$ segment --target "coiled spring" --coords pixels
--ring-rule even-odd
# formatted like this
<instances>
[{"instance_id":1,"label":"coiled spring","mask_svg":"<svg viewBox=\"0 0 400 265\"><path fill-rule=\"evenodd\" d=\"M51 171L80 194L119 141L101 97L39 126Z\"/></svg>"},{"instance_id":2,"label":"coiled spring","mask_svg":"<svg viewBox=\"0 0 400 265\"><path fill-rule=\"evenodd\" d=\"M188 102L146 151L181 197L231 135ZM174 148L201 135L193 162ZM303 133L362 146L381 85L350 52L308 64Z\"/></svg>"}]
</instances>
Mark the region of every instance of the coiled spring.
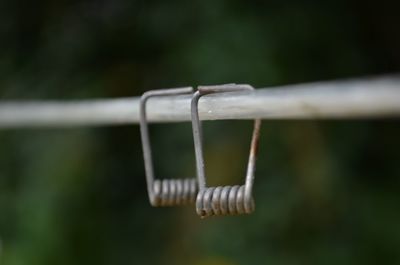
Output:
<instances>
[{"instance_id":1,"label":"coiled spring","mask_svg":"<svg viewBox=\"0 0 400 265\"><path fill-rule=\"evenodd\" d=\"M147 120L146 117L146 105L147 101L150 97L175 95L192 93L192 87L186 87L182 88L157 90L148 91L142 95L140 105L140 127L142 142L146 177L148 193L151 205L154 206L171 206L184 205L194 203L197 193L198 187L196 179L173 179L155 180L153 166L151 148L149 137Z\"/></svg>"},{"instance_id":2,"label":"coiled spring","mask_svg":"<svg viewBox=\"0 0 400 265\"><path fill-rule=\"evenodd\" d=\"M199 216L205 217L215 215L229 215L244 214L248 214L254 211L254 201L252 197L245 199L245 185L237 186L227 186L209 187L201 190L198 194L196 202L196 209Z\"/></svg>"},{"instance_id":3,"label":"coiled spring","mask_svg":"<svg viewBox=\"0 0 400 265\"><path fill-rule=\"evenodd\" d=\"M202 218L215 215L225 215L248 214L253 212L255 208L254 201L252 195L252 190L254 179L255 166L261 120L255 119L251 143L250 153L247 168L245 185L237 186L206 187L206 183L202 145L202 137L201 126L198 113L198 102L201 96L213 93L238 91L249 90L254 90L250 85L244 85L226 84L228 85L210 86L199 86L198 91L193 94L191 105L192 125L194 138L196 158L196 165L199 188L196 200L196 211Z\"/></svg>"},{"instance_id":4,"label":"coiled spring","mask_svg":"<svg viewBox=\"0 0 400 265\"><path fill-rule=\"evenodd\" d=\"M153 187L154 201L153 206L168 206L185 205L194 203L196 198L197 190L197 180L192 178L190 179L173 179L155 180L153 183Z\"/></svg>"}]
</instances>

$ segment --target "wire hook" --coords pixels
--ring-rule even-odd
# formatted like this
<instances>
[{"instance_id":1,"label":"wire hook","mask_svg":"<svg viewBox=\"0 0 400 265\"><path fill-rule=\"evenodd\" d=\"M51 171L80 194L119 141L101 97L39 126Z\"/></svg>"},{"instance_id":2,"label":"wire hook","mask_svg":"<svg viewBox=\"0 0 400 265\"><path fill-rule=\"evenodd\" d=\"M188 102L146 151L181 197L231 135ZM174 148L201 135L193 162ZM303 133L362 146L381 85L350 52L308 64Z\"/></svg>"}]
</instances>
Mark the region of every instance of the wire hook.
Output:
<instances>
[{"instance_id":1,"label":"wire hook","mask_svg":"<svg viewBox=\"0 0 400 265\"><path fill-rule=\"evenodd\" d=\"M214 215L223 215L246 214L252 213L255 208L254 201L252 195L252 191L254 179L255 168L261 122L261 119L255 119L250 151L247 167L246 177L244 185L209 187L206 186L206 180L204 166L204 159L202 145L202 134L201 123L199 119L198 104L200 97L213 93L244 91L255 90L252 86L245 84L224 84L226 85L204 86L199 86L197 91L193 94L191 102L191 112L196 161L197 176L199 189L196 200L196 211L202 218Z\"/></svg>"},{"instance_id":2,"label":"wire hook","mask_svg":"<svg viewBox=\"0 0 400 265\"><path fill-rule=\"evenodd\" d=\"M193 92L193 87L184 87L182 88L167 89L147 91L141 96L140 103L140 128L143 151L146 179L149 199L152 206L167 206L184 205L190 203L194 203L197 192L197 182L195 178L189 179L167 179L159 180L154 178L153 164L150 140L149 138L148 125L146 114L146 104L148 99L152 97L177 95L184 94L189 94Z\"/></svg>"}]
</instances>

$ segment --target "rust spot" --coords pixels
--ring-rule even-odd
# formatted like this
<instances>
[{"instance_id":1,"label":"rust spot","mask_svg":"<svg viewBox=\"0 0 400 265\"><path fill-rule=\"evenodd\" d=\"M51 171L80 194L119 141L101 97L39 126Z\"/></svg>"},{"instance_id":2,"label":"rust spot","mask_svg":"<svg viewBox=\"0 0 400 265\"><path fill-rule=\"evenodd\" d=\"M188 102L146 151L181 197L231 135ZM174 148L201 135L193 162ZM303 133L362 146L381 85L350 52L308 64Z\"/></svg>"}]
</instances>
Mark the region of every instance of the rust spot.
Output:
<instances>
[{"instance_id":1,"label":"rust spot","mask_svg":"<svg viewBox=\"0 0 400 265\"><path fill-rule=\"evenodd\" d=\"M251 151L251 155L257 156L258 151L259 147L259 139L260 131L261 121L259 120L258 119L255 123L253 139L252 138L251 148L250 153Z\"/></svg>"}]
</instances>

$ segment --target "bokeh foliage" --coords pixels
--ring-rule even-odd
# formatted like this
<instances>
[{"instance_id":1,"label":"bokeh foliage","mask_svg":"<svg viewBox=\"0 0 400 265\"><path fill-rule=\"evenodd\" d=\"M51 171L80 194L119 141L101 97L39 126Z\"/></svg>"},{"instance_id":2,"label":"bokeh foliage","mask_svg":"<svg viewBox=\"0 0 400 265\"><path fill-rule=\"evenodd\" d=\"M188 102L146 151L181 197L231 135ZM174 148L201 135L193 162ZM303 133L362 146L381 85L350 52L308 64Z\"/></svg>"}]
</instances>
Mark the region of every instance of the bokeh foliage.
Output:
<instances>
[{"instance_id":1,"label":"bokeh foliage","mask_svg":"<svg viewBox=\"0 0 400 265\"><path fill-rule=\"evenodd\" d=\"M399 164L400 130L397 120L377 121L347 121L264 121L256 179L255 195L257 210L254 215L199 220L192 208L151 208L147 200L138 126L86 128L3 130L0 137L0 265L37 264L265 264L400 264ZM149 89L177 86L234 82L251 84L260 87L399 71L400 62L399 5L388 1L355 0L247 1L208 0L198 1L50 1L30 2L5 0L0 2L0 99L83 99L137 96ZM206 122L205 129L207 171L215 184L238 182L242 181L247 155L251 125L248 121ZM167 177L195 175L190 124L151 125L157 175Z\"/></svg>"}]
</instances>

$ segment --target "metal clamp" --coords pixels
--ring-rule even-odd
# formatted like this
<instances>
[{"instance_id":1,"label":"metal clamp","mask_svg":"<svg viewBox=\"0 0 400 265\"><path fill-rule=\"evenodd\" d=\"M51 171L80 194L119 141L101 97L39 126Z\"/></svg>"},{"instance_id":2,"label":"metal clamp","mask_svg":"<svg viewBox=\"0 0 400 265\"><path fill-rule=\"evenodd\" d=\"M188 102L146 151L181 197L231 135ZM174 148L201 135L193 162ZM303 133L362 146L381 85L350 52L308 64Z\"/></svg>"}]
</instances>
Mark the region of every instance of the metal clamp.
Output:
<instances>
[{"instance_id":1,"label":"metal clamp","mask_svg":"<svg viewBox=\"0 0 400 265\"><path fill-rule=\"evenodd\" d=\"M142 96L140 102L140 127L143 150L146 177L149 199L152 206L168 206L183 205L191 203L194 203L197 192L197 182L195 178L189 179L167 179L159 180L154 178L153 162L148 130L148 125L146 117L146 105L147 101L150 97L167 96L185 94L190 94L194 91L192 87L184 87L181 88L146 91Z\"/></svg>"},{"instance_id":2,"label":"metal clamp","mask_svg":"<svg viewBox=\"0 0 400 265\"><path fill-rule=\"evenodd\" d=\"M201 96L208 94L226 92L245 91L254 90L252 86L245 84L241 85L237 84L225 84L227 85L205 86L199 86L197 91L193 94L191 102L191 112L194 141L196 160L196 165L199 190L196 200L196 211L202 218L215 215L224 215L247 214L252 213L256 209L252 195L252 190L253 186L257 151L261 121L260 119L255 119L251 143L250 153L247 168L245 183L244 185L209 187L206 186L206 180L204 166L204 159L202 145L202 136L201 123L199 119L198 108L198 102Z\"/></svg>"}]
</instances>

